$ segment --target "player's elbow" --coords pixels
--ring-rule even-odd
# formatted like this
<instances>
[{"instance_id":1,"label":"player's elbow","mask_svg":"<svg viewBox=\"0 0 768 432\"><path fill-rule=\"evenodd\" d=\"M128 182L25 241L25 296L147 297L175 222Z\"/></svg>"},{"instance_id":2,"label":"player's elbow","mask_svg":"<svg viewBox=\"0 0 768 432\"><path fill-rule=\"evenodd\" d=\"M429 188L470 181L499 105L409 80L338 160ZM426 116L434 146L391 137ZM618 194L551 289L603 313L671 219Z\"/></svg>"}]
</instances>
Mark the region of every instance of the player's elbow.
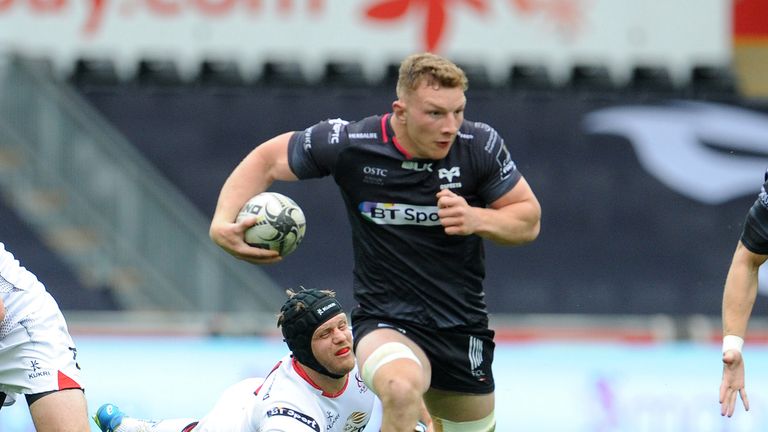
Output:
<instances>
[{"instance_id":1,"label":"player's elbow","mask_svg":"<svg viewBox=\"0 0 768 432\"><path fill-rule=\"evenodd\" d=\"M521 230L519 237L519 244L527 244L536 240L540 234L541 228L541 208L537 201L534 204L530 206L530 210L527 216L525 225L523 230Z\"/></svg>"},{"instance_id":2,"label":"player's elbow","mask_svg":"<svg viewBox=\"0 0 768 432\"><path fill-rule=\"evenodd\" d=\"M521 240L521 244L526 244L535 241L538 237L540 233L541 227L541 222L538 218L534 223L532 223L528 230L523 233Z\"/></svg>"},{"instance_id":3,"label":"player's elbow","mask_svg":"<svg viewBox=\"0 0 768 432\"><path fill-rule=\"evenodd\" d=\"M522 221L522 224L518 223L516 228L507 235L500 238L496 239L496 243L507 246L518 246L531 243L537 239L540 233L541 227L541 221L538 215L532 216L526 220Z\"/></svg>"},{"instance_id":4,"label":"player's elbow","mask_svg":"<svg viewBox=\"0 0 768 432\"><path fill-rule=\"evenodd\" d=\"M518 232L518 235L511 241L507 244L517 246L531 243L537 239L540 232L540 220L536 220L530 224L524 229Z\"/></svg>"}]
</instances>

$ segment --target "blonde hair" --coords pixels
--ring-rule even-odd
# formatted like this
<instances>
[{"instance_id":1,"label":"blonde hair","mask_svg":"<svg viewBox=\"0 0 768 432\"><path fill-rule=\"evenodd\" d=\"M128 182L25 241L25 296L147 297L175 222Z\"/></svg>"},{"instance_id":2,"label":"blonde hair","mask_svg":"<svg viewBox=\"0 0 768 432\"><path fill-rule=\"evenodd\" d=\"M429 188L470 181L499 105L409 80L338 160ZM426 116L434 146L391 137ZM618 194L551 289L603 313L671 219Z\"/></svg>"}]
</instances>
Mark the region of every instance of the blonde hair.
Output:
<instances>
[{"instance_id":1,"label":"blonde hair","mask_svg":"<svg viewBox=\"0 0 768 432\"><path fill-rule=\"evenodd\" d=\"M416 90L423 82L430 86L437 86L451 88L455 88L460 87L466 91L468 87L468 80L463 70L449 60L440 56L430 53L411 54L400 63L398 80L396 89L398 97L402 97Z\"/></svg>"}]
</instances>

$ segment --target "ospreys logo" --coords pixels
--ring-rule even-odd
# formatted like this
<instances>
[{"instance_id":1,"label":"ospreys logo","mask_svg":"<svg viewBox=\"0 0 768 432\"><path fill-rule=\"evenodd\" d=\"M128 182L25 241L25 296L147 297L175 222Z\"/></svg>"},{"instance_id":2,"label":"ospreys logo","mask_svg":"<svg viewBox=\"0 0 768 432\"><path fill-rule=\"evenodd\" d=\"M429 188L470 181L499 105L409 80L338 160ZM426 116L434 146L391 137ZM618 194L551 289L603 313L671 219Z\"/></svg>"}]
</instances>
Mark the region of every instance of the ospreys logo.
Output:
<instances>
[{"instance_id":1,"label":"ospreys logo","mask_svg":"<svg viewBox=\"0 0 768 432\"><path fill-rule=\"evenodd\" d=\"M454 177L460 177L460 167L454 166L449 169L443 168L438 169L438 178L442 180L447 180L448 183L440 185L440 189L459 188L462 186L462 182L454 182Z\"/></svg>"},{"instance_id":2,"label":"ospreys logo","mask_svg":"<svg viewBox=\"0 0 768 432\"><path fill-rule=\"evenodd\" d=\"M768 140L768 116L758 112L719 104L691 102L679 102L658 106L613 106L589 113L584 120L584 128L591 133L613 134L625 137L634 148L638 161L647 172L675 192L707 205L718 205L739 196L753 194L756 190L756 184L768 164L768 154L765 144Z\"/></svg>"},{"instance_id":3,"label":"ospreys logo","mask_svg":"<svg viewBox=\"0 0 768 432\"><path fill-rule=\"evenodd\" d=\"M460 177L460 167L453 167L449 169L441 168L438 171L438 175L440 179L446 179L450 182L452 182L454 177Z\"/></svg>"},{"instance_id":4,"label":"ospreys logo","mask_svg":"<svg viewBox=\"0 0 768 432\"><path fill-rule=\"evenodd\" d=\"M718 205L740 196L755 194L756 184L768 164L768 152L765 144L768 140L768 116L760 112L720 104L693 102L674 102L659 106L613 106L589 113L584 120L584 128L591 133L613 134L625 137L633 147L639 162L648 173L675 192L706 205ZM758 274L759 292L768 296L768 266L761 266Z\"/></svg>"}]
</instances>

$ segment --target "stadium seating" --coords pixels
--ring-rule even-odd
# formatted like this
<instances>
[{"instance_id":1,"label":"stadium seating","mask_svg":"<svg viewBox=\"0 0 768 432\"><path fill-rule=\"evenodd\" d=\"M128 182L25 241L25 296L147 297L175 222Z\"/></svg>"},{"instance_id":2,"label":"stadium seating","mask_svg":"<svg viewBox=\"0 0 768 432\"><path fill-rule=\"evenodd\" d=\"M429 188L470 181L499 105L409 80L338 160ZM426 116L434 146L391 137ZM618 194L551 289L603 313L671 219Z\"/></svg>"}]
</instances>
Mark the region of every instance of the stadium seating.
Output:
<instances>
[{"instance_id":1,"label":"stadium seating","mask_svg":"<svg viewBox=\"0 0 768 432\"><path fill-rule=\"evenodd\" d=\"M600 93L614 90L615 86L609 70L607 66L602 64L584 63L580 64L576 63L571 68L567 89L577 93L598 92Z\"/></svg>"},{"instance_id":2,"label":"stadium seating","mask_svg":"<svg viewBox=\"0 0 768 432\"><path fill-rule=\"evenodd\" d=\"M80 58L75 61L74 67L69 78L71 82L78 86L111 86L118 85L120 81L114 62L112 60L104 58Z\"/></svg>"},{"instance_id":3,"label":"stadium seating","mask_svg":"<svg viewBox=\"0 0 768 432\"><path fill-rule=\"evenodd\" d=\"M184 84L181 75L175 62L169 59L151 58L147 58L139 60L135 76L135 81L139 86L152 87L167 87L178 86Z\"/></svg>"},{"instance_id":4,"label":"stadium seating","mask_svg":"<svg viewBox=\"0 0 768 432\"><path fill-rule=\"evenodd\" d=\"M322 85L339 86L359 88L371 85L366 77L362 66L359 62L347 61L330 61L325 64L321 83Z\"/></svg>"},{"instance_id":5,"label":"stadium seating","mask_svg":"<svg viewBox=\"0 0 768 432\"><path fill-rule=\"evenodd\" d=\"M628 94L662 96L668 96L673 95L676 91L676 87L672 80L670 73L665 67L657 65L647 65L635 65L632 69L629 81L626 87Z\"/></svg>"},{"instance_id":6,"label":"stadium seating","mask_svg":"<svg viewBox=\"0 0 768 432\"><path fill-rule=\"evenodd\" d=\"M197 84L201 86L216 87L237 87L245 85L246 81L241 72L238 64L234 61L216 60L208 59L201 61L197 77Z\"/></svg>"},{"instance_id":7,"label":"stadium seating","mask_svg":"<svg viewBox=\"0 0 768 432\"><path fill-rule=\"evenodd\" d=\"M729 67L716 65L704 64L699 64L692 67L688 83L688 96L701 99L732 99L738 95L737 83L734 73Z\"/></svg>"},{"instance_id":8,"label":"stadium seating","mask_svg":"<svg viewBox=\"0 0 768 432\"><path fill-rule=\"evenodd\" d=\"M0 199L0 239L6 246L23 265L35 274L57 301L62 310L67 311L94 310L116 310L120 309L111 290L106 287L86 287L66 264L58 253L51 249L47 242L40 238L16 213L4 200Z\"/></svg>"},{"instance_id":9,"label":"stadium seating","mask_svg":"<svg viewBox=\"0 0 768 432\"><path fill-rule=\"evenodd\" d=\"M257 84L263 87L303 87L308 86L309 82L301 66L298 62L290 61L281 61L271 60L263 63L260 76L258 77Z\"/></svg>"},{"instance_id":10,"label":"stadium seating","mask_svg":"<svg viewBox=\"0 0 768 432\"><path fill-rule=\"evenodd\" d=\"M398 80L399 76L399 70L400 64L396 62L390 62L385 66L382 77L378 83L378 85L383 87L390 88L394 88Z\"/></svg>"},{"instance_id":11,"label":"stadium seating","mask_svg":"<svg viewBox=\"0 0 768 432\"><path fill-rule=\"evenodd\" d=\"M469 81L469 85L470 91L477 90L485 90L493 88L495 84L494 84L486 67L482 64L474 62L460 62L456 64L463 69Z\"/></svg>"},{"instance_id":12,"label":"stadium seating","mask_svg":"<svg viewBox=\"0 0 768 432\"><path fill-rule=\"evenodd\" d=\"M550 76L549 70L543 65L531 63L516 63L511 66L507 80L507 87L517 93L541 93L548 92L556 88Z\"/></svg>"}]
</instances>

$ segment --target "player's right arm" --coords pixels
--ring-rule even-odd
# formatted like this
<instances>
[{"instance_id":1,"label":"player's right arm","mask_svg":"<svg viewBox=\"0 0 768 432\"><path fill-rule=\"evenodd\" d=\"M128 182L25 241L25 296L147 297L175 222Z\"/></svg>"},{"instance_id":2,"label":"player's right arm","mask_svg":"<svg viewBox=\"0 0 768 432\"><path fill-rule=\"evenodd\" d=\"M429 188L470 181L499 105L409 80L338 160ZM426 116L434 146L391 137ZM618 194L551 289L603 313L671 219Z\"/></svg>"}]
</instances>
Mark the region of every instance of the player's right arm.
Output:
<instances>
[{"instance_id":1,"label":"player's right arm","mask_svg":"<svg viewBox=\"0 0 768 432\"><path fill-rule=\"evenodd\" d=\"M723 332L724 336L732 335L744 338L754 302L756 298L758 283L758 272L760 265L764 263L768 257L752 252L739 242L733 257L724 288L722 317L723 321ZM726 349L723 353L723 372L720 392L721 414L730 417L735 411L737 395L741 398L746 410L750 408L745 388L744 369L744 363L741 350L733 349Z\"/></svg>"},{"instance_id":2,"label":"player's right arm","mask_svg":"<svg viewBox=\"0 0 768 432\"><path fill-rule=\"evenodd\" d=\"M236 258L257 264L267 264L276 262L281 259L278 252L249 246L244 240L244 232L256 222L253 218L244 220L239 223L235 222L238 213L247 200L259 193L266 191L275 180L293 181L298 179L291 170L288 163L288 144L293 132L287 132L262 143L249 153L235 168L225 182L220 192L216 207L209 230L209 235L215 243Z\"/></svg>"},{"instance_id":3,"label":"player's right arm","mask_svg":"<svg viewBox=\"0 0 768 432\"><path fill-rule=\"evenodd\" d=\"M766 260L768 256L752 252L739 242L733 256L731 265L726 279L723 298L723 335L735 335L743 338L746 332L753 305L755 301L758 287L758 269Z\"/></svg>"},{"instance_id":4,"label":"player's right arm","mask_svg":"<svg viewBox=\"0 0 768 432\"><path fill-rule=\"evenodd\" d=\"M735 409L737 396L741 397L745 410L750 408L745 388L744 363L741 348L757 293L759 268L768 258L768 208L765 204L766 192L764 186L759 197L755 202L747 215L741 237L733 256L724 287L722 310L723 330L723 372L720 390L721 415L732 416Z\"/></svg>"},{"instance_id":5,"label":"player's right arm","mask_svg":"<svg viewBox=\"0 0 768 432\"><path fill-rule=\"evenodd\" d=\"M4 320L5 316L5 309L3 300L0 297L0 322L2 322Z\"/></svg>"}]
</instances>

